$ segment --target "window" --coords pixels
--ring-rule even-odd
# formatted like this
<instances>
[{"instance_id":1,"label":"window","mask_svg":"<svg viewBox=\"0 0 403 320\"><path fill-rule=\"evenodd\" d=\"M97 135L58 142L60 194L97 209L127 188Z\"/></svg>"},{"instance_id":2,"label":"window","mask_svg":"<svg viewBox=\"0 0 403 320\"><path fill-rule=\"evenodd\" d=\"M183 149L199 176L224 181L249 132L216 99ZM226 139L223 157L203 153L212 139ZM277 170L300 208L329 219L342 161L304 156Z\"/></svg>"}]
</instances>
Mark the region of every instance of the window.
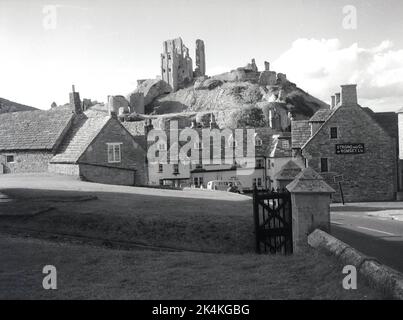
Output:
<instances>
[{"instance_id":1,"label":"window","mask_svg":"<svg viewBox=\"0 0 403 320\"><path fill-rule=\"evenodd\" d=\"M6 163L13 163L15 162L14 155L6 155Z\"/></svg>"},{"instance_id":2,"label":"window","mask_svg":"<svg viewBox=\"0 0 403 320\"><path fill-rule=\"evenodd\" d=\"M174 164L173 166L173 170L174 174L179 174L179 164Z\"/></svg>"},{"instance_id":3,"label":"window","mask_svg":"<svg viewBox=\"0 0 403 320\"><path fill-rule=\"evenodd\" d=\"M202 142L198 142L194 143L194 148L197 149L203 149L203 145L204 146Z\"/></svg>"},{"instance_id":4,"label":"window","mask_svg":"<svg viewBox=\"0 0 403 320\"><path fill-rule=\"evenodd\" d=\"M197 163L195 167L197 169L202 169L203 167L201 163Z\"/></svg>"},{"instance_id":5,"label":"window","mask_svg":"<svg viewBox=\"0 0 403 320\"><path fill-rule=\"evenodd\" d=\"M263 168L264 166L264 160L262 159L256 159L256 168Z\"/></svg>"},{"instance_id":6,"label":"window","mask_svg":"<svg viewBox=\"0 0 403 320\"><path fill-rule=\"evenodd\" d=\"M337 139L338 137L338 128L336 127L331 127L330 130L330 138L333 139Z\"/></svg>"},{"instance_id":7,"label":"window","mask_svg":"<svg viewBox=\"0 0 403 320\"><path fill-rule=\"evenodd\" d=\"M166 150L166 146L165 143L159 143L158 147L160 151L161 150Z\"/></svg>"},{"instance_id":8,"label":"window","mask_svg":"<svg viewBox=\"0 0 403 320\"><path fill-rule=\"evenodd\" d=\"M163 171L163 164L159 164L158 172L162 173Z\"/></svg>"},{"instance_id":9,"label":"window","mask_svg":"<svg viewBox=\"0 0 403 320\"><path fill-rule=\"evenodd\" d=\"M253 178L253 186L256 186L257 179L255 178Z\"/></svg>"},{"instance_id":10,"label":"window","mask_svg":"<svg viewBox=\"0 0 403 320\"><path fill-rule=\"evenodd\" d=\"M257 186L260 187L262 186L262 180L263 179L259 178L257 180Z\"/></svg>"},{"instance_id":11,"label":"window","mask_svg":"<svg viewBox=\"0 0 403 320\"><path fill-rule=\"evenodd\" d=\"M329 171L328 162L328 158L321 158L321 164L320 162L321 166L321 172L327 172Z\"/></svg>"},{"instance_id":12,"label":"window","mask_svg":"<svg viewBox=\"0 0 403 320\"><path fill-rule=\"evenodd\" d=\"M237 147L237 141L235 140L234 139L233 135L231 135L228 140L228 145L229 147L233 147L233 148Z\"/></svg>"},{"instance_id":13,"label":"window","mask_svg":"<svg viewBox=\"0 0 403 320\"><path fill-rule=\"evenodd\" d=\"M108 163L120 163L121 161L121 143L109 143L107 144L108 152Z\"/></svg>"},{"instance_id":14,"label":"window","mask_svg":"<svg viewBox=\"0 0 403 320\"><path fill-rule=\"evenodd\" d=\"M262 146L263 143L261 139L257 137L255 140L255 146L259 147Z\"/></svg>"},{"instance_id":15,"label":"window","mask_svg":"<svg viewBox=\"0 0 403 320\"><path fill-rule=\"evenodd\" d=\"M289 141L287 140L282 140L282 147L286 149L288 149L290 145L289 146Z\"/></svg>"}]
</instances>

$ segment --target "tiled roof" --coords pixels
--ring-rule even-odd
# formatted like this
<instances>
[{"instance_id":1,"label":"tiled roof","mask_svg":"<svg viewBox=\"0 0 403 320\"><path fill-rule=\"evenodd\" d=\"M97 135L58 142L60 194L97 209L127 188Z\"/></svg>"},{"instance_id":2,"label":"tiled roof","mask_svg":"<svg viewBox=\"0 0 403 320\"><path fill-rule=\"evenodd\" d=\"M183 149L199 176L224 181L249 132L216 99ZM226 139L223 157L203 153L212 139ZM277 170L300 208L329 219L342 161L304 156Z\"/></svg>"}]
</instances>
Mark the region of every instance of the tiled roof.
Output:
<instances>
[{"instance_id":1,"label":"tiled roof","mask_svg":"<svg viewBox=\"0 0 403 320\"><path fill-rule=\"evenodd\" d=\"M364 107L366 108L362 108L375 119L379 125L381 125L386 132L392 137L396 139L398 139L398 114L394 112L373 112L370 108Z\"/></svg>"},{"instance_id":2,"label":"tiled roof","mask_svg":"<svg viewBox=\"0 0 403 320\"><path fill-rule=\"evenodd\" d=\"M300 121L292 121L291 124L292 146L292 148L301 148L309 139L311 135L311 128L309 122L309 120L302 120Z\"/></svg>"},{"instance_id":3,"label":"tiled roof","mask_svg":"<svg viewBox=\"0 0 403 320\"><path fill-rule=\"evenodd\" d=\"M327 109L320 109L308 120L311 122L325 122L331 114L332 114L333 110Z\"/></svg>"},{"instance_id":4,"label":"tiled roof","mask_svg":"<svg viewBox=\"0 0 403 320\"><path fill-rule=\"evenodd\" d=\"M54 110L44 111L40 110L36 111L29 111L1 114L0 117L0 150L53 150L57 145L74 116L70 108L61 107Z\"/></svg>"},{"instance_id":5,"label":"tiled roof","mask_svg":"<svg viewBox=\"0 0 403 320\"><path fill-rule=\"evenodd\" d=\"M59 147L56 155L51 159L50 163L76 163L87 148L102 129L110 119L110 117L94 111L88 111L83 114L76 117L73 122L72 127Z\"/></svg>"},{"instance_id":6,"label":"tiled roof","mask_svg":"<svg viewBox=\"0 0 403 320\"><path fill-rule=\"evenodd\" d=\"M335 193L335 190L327 184L321 176L311 168L309 167L302 170L291 183L287 185L288 192L297 193L310 193L308 192L317 193Z\"/></svg>"},{"instance_id":7,"label":"tiled roof","mask_svg":"<svg viewBox=\"0 0 403 320\"><path fill-rule=\"evenodd\" d=\"M293 161L291 160L287 162L275 176L275 179L278 180L294 180L294 179L302 170L302 168Z\"/></svg>"},{"instance_id":8,"label":"tiled roof","mask_svg":"<svg viewBox=\"0 0 403 320\"><path fill-rule=\"evenodd\" d=\"M126 129L133 137L136 142L137 143L144 149L142 150L147 150L147 138L145 134L145 121L138 121L130 122L124 121L126 122L122 122L122 124Z\"/></svg>"}]
</instances>

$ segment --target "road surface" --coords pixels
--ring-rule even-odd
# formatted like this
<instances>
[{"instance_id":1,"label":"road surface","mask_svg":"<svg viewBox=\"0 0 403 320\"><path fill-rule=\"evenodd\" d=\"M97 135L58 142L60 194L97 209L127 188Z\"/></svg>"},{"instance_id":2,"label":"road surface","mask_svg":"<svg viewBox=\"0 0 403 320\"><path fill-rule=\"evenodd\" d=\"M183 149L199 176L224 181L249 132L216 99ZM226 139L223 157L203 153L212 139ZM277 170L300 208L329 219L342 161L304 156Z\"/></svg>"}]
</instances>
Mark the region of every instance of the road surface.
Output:
<instances>
[{"instance_id":1,"label":"road surface","mask_svg":"<svg viewBox=\"0 0 403 320\"><path fill-rule=\"evenodd\" d=\"M332 235L367 255L375 258L380 262L389 266L403 273L403 221L395 220L391 218L400 219L403 214L403 203L387 203L385 204L355 204L344 207L340 206L332 206L331 211L331 231ZM393 212L391 216L388 213Z\"/></svg>"}]
</instances>

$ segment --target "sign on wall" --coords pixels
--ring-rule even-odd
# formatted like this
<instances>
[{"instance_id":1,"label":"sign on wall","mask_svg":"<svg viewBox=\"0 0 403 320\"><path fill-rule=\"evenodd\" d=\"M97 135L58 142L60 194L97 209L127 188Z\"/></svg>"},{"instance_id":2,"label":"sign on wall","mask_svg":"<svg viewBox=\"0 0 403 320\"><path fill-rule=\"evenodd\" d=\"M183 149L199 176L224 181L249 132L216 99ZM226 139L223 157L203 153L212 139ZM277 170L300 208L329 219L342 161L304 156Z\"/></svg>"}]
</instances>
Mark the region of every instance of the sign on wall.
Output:
<instances>
[{"instance_id":1,"label":"sign on wall","mask_svg":"<svg viewBox=\"0 0 403 320\"><path fill-rule=\"evenodd\" d=\"M336 154L361 154L365 153L365 147L363 143L355 143L353 144L336 144Z\"/></svg>"}]
</instances>

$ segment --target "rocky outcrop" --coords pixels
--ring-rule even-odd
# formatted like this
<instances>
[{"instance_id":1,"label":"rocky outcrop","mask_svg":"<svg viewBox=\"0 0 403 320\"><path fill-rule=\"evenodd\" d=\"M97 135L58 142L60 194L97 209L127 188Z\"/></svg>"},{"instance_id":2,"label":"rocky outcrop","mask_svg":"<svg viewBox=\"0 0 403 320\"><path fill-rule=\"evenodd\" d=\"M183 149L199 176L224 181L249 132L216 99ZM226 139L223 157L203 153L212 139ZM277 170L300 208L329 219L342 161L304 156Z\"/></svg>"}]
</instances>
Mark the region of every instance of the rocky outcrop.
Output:
<instances>
[{"instance_id":1,"label":"rocky outcrop","mask_svg":"<svg viewBox=\"0 0 403 320\"><path fill-rule=\"evenodd\" d=\"M172 91L171 87L164 81L159 79L149 79L147 80L142 80L142 81L134 91L127 96L127 100L130 101L133 94L139 93L139 92L144 94L144 105L146 106L151 103L154 99L162 95L168 94Z\"/></svg>"}]
</instances>

